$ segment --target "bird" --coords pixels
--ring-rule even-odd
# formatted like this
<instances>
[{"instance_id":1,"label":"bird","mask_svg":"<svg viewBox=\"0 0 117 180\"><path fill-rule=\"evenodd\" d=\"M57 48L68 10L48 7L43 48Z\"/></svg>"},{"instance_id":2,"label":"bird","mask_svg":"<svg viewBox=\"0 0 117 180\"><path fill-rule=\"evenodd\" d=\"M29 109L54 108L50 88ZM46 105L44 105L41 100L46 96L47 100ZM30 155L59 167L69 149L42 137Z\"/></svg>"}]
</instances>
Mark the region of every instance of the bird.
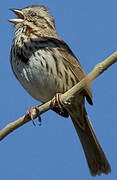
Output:
<instances>
[{"instance_id":1,"label":"bird","mask_svg":"<svg viewBox=\"0 0 117 180\"><path fill-rule=\"evenodd\" d=\"M14 24L14 36L11 49L10 58L11 67L14 74L17 79L26 91L35 99L40 102L44 103L50 100L54 97L59 93L64 93L70 89L84 78L86 75L78 59L74 54L70 48L62 39L57 33L54 19L46 7L42 5L31 5L21 9L11 9L15 14L18 17L14 19L9 19L10 22ZM90 85L91 84L87 84L81 92L74 98L70 108L69 109L57 107L53 107L52 110L59 114L61 116L66 117L66 118L70 116L79 138L83 148L85 156L90 172L92 176L101 175L102 173L107 174L112 171L109 163L103 150L96 136L93 128L85 108L85 98L91 106L93 104L92 95L92 91Z\"/></svg>"}]
</instances>

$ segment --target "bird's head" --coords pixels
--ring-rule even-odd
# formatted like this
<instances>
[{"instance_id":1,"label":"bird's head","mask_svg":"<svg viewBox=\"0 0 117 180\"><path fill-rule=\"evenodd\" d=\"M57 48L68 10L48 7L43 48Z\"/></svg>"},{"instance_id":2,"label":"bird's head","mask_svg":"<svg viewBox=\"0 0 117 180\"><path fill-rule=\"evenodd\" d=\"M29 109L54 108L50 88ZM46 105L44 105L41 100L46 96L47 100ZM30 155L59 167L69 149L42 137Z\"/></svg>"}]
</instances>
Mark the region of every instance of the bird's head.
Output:
<instances>
[{"instance_id":1,"label":"bird's head","mask_svg":"<svg viewBox=\"0 0 117 180\"><path fill-rule=\"evenodd\" d=\"M18 18L14 19L10 19L8 20L16 26L18 25L23 26L29 26L33 27L33 26L46 28L48 27L52 29L55 29L55 25L54 21L52 17L45 6L37 5L33 5L22 9L9 9L11 10L16 14Z\"/></svg>"}]
</instances>

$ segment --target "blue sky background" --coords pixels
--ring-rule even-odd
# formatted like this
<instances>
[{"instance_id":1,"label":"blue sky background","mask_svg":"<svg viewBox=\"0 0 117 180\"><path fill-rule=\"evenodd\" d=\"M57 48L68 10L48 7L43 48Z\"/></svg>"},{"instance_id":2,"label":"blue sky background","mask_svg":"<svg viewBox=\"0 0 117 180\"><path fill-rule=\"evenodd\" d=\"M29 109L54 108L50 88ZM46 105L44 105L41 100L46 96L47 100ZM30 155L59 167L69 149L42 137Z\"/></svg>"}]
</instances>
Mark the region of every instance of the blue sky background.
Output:
<instances>
[{"instance_id":1,"label":"blue sky background","mask_svg":"<svg viewBox=\"0 0 117 180\"><path fill-rule=\"evenodd\" d=\"M77 57L79 57L82 65L87 73L91 71L95 64L103 60L117 50L117 0L87 0L75 0L71 1L65 0L61 0L57 1L53 0L26 0L6 0L1 1L0 14L0 60L1 63L0 68L0 128L15 120L24 114L28 108L39 103L30 97L20 85L15 78L11 70L9 60L9 56L13 35L13 25L7 21L15 16L7 9L12 8L21 8L33 4L42 4L47 6L56 20L56 25L57 31L63 39L67 42ZM64 179L71 180L86 179L91 180L95 178L90 176L90 175L79 140L73 127L71 120L62 118L50 111L49 111L42 115L43 122L41 128L37 125L35 128L31 122L18 129L3 140L0 145L0 179L7 180L7 179L18 180L24 179L33 180L66 180ZM110 162L112 169L112 173L107 176L103 175L94 179L107 180L112 180L117 179L117 116L117 85L116 80L117 64L115 64L92 83L94 98L94 106L87 105L87 110L99 140Z\"/></svg>"}]
</instances>

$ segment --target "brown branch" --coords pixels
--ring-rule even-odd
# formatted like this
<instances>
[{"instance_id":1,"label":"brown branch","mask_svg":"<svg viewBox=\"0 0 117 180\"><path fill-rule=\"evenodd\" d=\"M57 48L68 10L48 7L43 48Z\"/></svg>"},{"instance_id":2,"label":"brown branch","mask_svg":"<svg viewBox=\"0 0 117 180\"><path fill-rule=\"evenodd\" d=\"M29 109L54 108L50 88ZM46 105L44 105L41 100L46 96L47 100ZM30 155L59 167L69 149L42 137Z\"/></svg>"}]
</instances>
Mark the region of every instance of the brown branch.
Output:
<instances>
[{"instance_id":1,"label":"brown branch","mask_svg":"<svg viewBox=\"0 0 117 180\"><path fill-rule=\"evenodd\" d=\"M112 54L112 55L102 62L98 64L94 67L93 71L91 72L83 79L77 84L69 90L63 94L62 93L61 99L64 105L64 106L68 106L72 98L73 97L77 94L82 91L85 85L92 82L93 81L109 67L116 62L117 62L117 50L116 52ZM31 120L27 116L23 116L17 120L5 126L0 132L0 140L4 139L6 136L15 130ZM50 109L51 101L48 102L38 107L38 112L35 108L32 113L33 114L31 114L34 119L38 117L38 115L43 113L49 110Z\"/></svg>"}]
</instances>

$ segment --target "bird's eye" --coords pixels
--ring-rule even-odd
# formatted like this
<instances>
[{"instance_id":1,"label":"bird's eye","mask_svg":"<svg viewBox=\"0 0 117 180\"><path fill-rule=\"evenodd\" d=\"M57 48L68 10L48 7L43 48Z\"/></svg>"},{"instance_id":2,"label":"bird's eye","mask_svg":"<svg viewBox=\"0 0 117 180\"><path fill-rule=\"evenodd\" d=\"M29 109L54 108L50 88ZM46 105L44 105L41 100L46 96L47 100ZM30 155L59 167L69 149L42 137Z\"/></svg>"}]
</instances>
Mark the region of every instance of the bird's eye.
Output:
<instances>
[{"instance_id":1,"label":"bird's eye","mask_svg":"<svg viewBox=\"0 0 117 180\"><path fill-rule=\"evenodd\" d=\"M35 12L31 12L31 16L33 17L37 15L36 14Z\"/></svg>"}]
</instances>

